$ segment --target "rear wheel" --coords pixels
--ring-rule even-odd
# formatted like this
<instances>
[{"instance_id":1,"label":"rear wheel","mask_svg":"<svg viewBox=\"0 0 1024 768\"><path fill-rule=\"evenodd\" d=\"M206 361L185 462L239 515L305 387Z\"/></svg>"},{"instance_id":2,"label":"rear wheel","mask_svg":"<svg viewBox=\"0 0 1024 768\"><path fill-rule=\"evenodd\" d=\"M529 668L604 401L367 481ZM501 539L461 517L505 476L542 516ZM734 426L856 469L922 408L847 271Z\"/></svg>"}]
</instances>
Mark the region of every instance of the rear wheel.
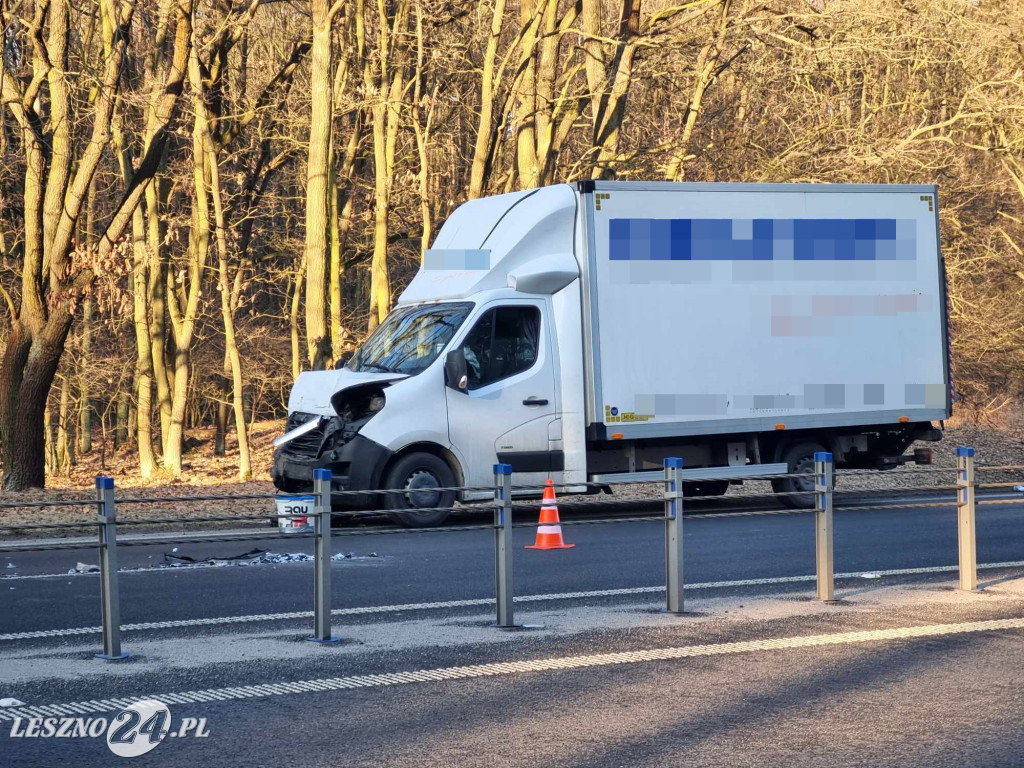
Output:
<instances>
[{"instance_id":1,"label":"rear wheel","mask_svg":"<svg viewBox=\"0 0 1024 768\"><path fill-rule=\"evenodd\" d=\"M785 506L796 509L807 509L815 507L814 486L814 477L810 475L806 477L772 479L772 490L777 493L795 493L800 495L787 495L779 497L780 502ZM787 465L789 474L813 473L815 464L813 454L827 450L822 445L812 441L793 443L784 450L781 458Z\"/></svg>"},{"instance_id":2,"label":"rear wheel","mask_svg":"<svg viewBox=\"0 0 1024 768\"><path fill-rule=\"evenodd\" d=\"M387 472L384 487L388 489L401 489L409 492L384 494L384 508L390 510L411 510L402 512L392 511L387 514L395 523L412 528L437 526L447 518L456 498L455 490L437 490L455 486L455 474L444 460L430 453L418 452L401 457Z\"/></svg>"}]
</instances>

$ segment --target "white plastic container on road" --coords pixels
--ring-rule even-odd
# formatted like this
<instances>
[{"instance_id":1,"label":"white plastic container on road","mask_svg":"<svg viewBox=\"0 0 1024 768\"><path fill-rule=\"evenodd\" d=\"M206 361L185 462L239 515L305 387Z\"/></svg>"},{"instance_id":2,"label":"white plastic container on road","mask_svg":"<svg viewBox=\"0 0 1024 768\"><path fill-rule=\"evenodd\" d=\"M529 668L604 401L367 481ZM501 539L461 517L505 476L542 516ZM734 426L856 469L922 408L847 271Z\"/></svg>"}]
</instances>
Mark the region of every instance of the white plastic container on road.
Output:
<instances>
[{"instance_id":1,"label":"white plastic container on road","mask_svg":"<svg viewBox=\"0 0 1024 768\"><path fill-rule=\"evenodd\" d=\"M278 515L292 515L292 517L278 517L279 530L285 534L309 532L313 530L312 516L315 512L315 497L311 494L301 496L294 496L280 497L276 498Z\"/></svg>"}]
</instances>

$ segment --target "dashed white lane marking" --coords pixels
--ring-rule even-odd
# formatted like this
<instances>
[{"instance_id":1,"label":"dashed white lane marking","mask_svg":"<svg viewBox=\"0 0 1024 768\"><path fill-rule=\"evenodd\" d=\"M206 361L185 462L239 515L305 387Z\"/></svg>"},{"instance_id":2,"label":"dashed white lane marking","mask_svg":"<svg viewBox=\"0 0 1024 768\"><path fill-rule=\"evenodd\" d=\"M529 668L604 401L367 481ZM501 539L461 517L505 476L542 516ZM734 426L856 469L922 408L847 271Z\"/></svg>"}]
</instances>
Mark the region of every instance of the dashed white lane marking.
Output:
<instances>
[{"instance_id":1,"label":"dashed white lane marking","mask_svg":"<svg viewBox=\"0 0 1024 768\"><path fill-rule=\"evenodd\" d=\"M117 711L133 700L152 699L179 704L206 703L292 694L300 694L425 682L436 682L522 673L586 668L707 656L910 639L984 632L1024 629L1024 617L959 623L930 625L688 646L532 660L502 662L455 667L362 675L146 695L135 699L118 698L50 705L24 706L0 710L0 721L22 718L51 716L61 708L84 714Z\"/></svg>"},{"instance_id":2,"label":"dashed white lane marking","mask_svg":"<svg viewBox=\"0 0 1024 768\"><path fill-rule=\"evenodd\" d=\"M122 631L132 631L209 626L312 618L312 611L293 612L146 622L121 625ZM471 599L332 609L332 615L361 615L493 605L494 597ZM660 593L665 591L663 585L654 586L518 596L513 601L521 603ZM816 575L795 576L697 583L685 585L686 590L712 589L815 581ZM35 639L102 633L102 626L42 630L0 634L0 641ZM958 565L843 573L834 575L836 579L849 579L950 572L957 572ZM1024 560L996 563L978 564L978 570L1024 567Z\"/></svg>"}]
</instances>

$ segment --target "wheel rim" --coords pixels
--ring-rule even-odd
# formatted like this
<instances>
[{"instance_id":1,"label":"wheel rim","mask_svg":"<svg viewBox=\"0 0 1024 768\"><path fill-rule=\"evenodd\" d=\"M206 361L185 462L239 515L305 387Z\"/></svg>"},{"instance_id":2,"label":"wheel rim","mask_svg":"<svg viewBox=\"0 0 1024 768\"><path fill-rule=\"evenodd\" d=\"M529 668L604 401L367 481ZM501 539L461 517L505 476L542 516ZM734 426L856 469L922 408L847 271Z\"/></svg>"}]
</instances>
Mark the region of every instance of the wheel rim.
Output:
<instances>
[{"instance_id":1,"label":"wheel rim","mask_svg":"<svg viewBox=\"0 0 1024 768\"><path fill-rule=\"evenodd\" d=\"M813 473L815 468L815 462L812 456L808 456L801 459L794 464L793 474L808 473ZM799 491L813 492L815 488L814 477L793 478L794 490Z\"/></svg>"},{"instance_id":2,"label":"wheel rim","mask_svg":"<svg viewBox=\"0 0 1024 768\"><path fill-rule=\"evenodd\" d=\"M429 508L439 506L441 494L437 489L441 487L438 477L428 470L420 469L410 473L404 486L406 490L415 491L404 495L410 507L421 508Z\"/></svg>"}]
</instances>

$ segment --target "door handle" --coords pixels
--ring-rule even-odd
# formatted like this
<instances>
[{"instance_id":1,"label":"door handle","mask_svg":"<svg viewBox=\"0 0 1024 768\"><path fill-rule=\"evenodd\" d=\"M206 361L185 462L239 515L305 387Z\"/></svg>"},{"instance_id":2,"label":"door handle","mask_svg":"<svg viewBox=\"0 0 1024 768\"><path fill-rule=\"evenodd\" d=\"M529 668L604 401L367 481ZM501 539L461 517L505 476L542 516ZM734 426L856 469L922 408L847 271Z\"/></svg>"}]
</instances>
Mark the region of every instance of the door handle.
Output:
<instances>
[{"instance_id":1,"label":"door handle","mask_svg":"<svg viewBox=\"0 0 1024 768\"><path fill-rule=\"evenodd\" d=\"M546 399L534 397L530 397L523 400L523 404L529 406L542 406L548 404L548 400Z\"/></svg>"}]
</instances>

